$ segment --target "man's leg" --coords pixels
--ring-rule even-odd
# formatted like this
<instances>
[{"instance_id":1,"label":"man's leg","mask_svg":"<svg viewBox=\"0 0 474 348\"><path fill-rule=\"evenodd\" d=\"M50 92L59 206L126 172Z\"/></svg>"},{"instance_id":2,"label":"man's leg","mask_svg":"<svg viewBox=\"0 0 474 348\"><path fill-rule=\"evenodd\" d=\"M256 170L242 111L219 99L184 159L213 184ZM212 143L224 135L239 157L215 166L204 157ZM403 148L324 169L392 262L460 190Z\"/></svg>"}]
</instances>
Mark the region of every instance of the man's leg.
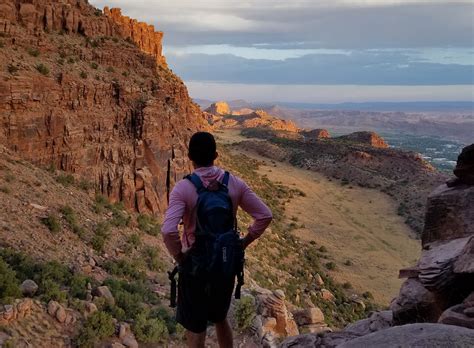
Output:
<instances>
[{"instance_id":1,"label":"man's leg","mask_svg":"<svg viewBox=\"0 0 474 348\"><path fill-rule=\"evenodd\" d=\"M205 345L206 331L205 331L201 333L195 333L188 330L186 330L186 338L187 346L190 348L205 348Z\"/></svg>"},{"instance_id":2,"label":"man's leg","mask_svg":"<svg viewBox=\"0 0 474 348\"><path fill-rule=\"evenodd\" d=\"M216 328L216 332L219 345L220 348L232 348L233 346L233 335L232 330L227 319L224 319L224 320L220 322L215 324Z\"/></svg>"}]
</instances>

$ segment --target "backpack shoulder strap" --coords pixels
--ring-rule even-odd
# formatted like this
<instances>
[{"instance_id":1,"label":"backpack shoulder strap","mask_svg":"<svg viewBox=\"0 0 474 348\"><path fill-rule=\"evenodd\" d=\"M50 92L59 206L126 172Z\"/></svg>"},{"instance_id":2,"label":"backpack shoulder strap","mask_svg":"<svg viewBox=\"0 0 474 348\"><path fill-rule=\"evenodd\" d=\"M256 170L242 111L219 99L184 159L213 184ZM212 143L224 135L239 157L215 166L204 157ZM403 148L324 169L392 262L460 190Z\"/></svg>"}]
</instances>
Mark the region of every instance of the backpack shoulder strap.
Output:
<instances>
[{"instance_id":1,"label":"backpack shoulder strap","mask_svg":"<svg viewBox=\"0 0 474 348\"><path fill-rule=\"evenodd\" d=\"M187 176L186 177L196 188L197 192L199 192L203 190L204 188L203 184L201 180L197 174L194 173Z\"/></svg>"},{"instance_id":2,"label":"backpack shoulder strap","mask_svg":"<svg viewBox=\"0 0 474 348\"><path fill-rule=\"evenodd\" d=\"M224 175L222 183L224 186L228 186L230 175L230 174L227 170Z\"/></svg>"}]
</instances>

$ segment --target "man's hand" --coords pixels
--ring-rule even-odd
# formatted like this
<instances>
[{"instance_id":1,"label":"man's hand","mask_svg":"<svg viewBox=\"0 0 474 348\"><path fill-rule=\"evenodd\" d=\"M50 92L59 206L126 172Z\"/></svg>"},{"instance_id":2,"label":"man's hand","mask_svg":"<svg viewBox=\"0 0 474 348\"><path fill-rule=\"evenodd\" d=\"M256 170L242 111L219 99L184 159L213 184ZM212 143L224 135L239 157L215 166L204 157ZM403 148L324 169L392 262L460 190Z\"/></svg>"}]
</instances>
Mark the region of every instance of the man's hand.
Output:
<instances>
[{"instance_id":1,"label":"man's hand","mask_svg":"<svg viewBox=\"0 0 474 348\"><path fill-rule=\"evenodd\" d=\"M175 260L179 265L183 263L186 257L186 256L187 255L182 252L181 252L174 257Z\"/></svg>"},{"instance_id":2,"label":"man's hand","mask_svg":"<svg viewBox=\"0 0 474 348\"><path fill-rule=\"evenodd\" d=\"M252 243L253 239L247 234L244 238L241 239L242 245L244 250Z\"/></svg>"}]
</instances>

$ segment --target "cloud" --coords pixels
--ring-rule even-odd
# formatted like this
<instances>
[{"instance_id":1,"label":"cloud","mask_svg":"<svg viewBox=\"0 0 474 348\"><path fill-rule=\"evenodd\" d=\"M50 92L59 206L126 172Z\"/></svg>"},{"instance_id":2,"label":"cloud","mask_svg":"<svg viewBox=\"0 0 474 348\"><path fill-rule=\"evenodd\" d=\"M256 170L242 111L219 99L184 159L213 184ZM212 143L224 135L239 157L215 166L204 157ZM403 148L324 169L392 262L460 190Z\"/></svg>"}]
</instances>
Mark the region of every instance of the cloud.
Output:
<instances>
[{"instance_id":1,"label":"cloud","mask_svg":"<svg viewBox=\"0 0 474 348\"><path fill-rule=\"evenodd\" d=\"M472 41L474 4L470 1L457 2L453 1L370 0L364 1L322 0L318 1L300 0L258 0L253 1L219 0L189 1L191 0L129 1L121 0L111 1L96 0L90 2L99 7L106 5L123 8L126 14L151 23L165 32L165 43L176 46L227 44L237 46L250 46L263 43L271 44L277 47L294 43L300 43L300 48L336 48L341 49L430 47L472 47Z\"/></svg>"},{"instance_id":2,"label":"cloud","mask_svg":"<svg viewBox=\"0 0 474 348\"><path fill-rule=\"evenodd\" d=\"M474 84L474 70L472 65L448 64L433 63L415 59L403 52L385 51L364 51L355 51L350 54L312 54L284 60L248 59L232 55L218 54L220 55L190 54L178 55L168 54L168 62L177 74L189 81L208 81L228 83L261 84L326 84L385 85L469 85Z\"/></svg>"},{"instance_id":3,"label":"cloud","mask_svg":"<svg viewBox=\"0 0 474 348\"><path fill-rule=\"evenodd\" d=\"M349 85L259 85L214 83L198 82L189 81L187 84L191 97L196 98L215 100L228 100L243 99L250 102L266 102L270 103L281 102L316 103L331 103L377 101L390 101L394 102L407 101L448 101L471 100L474 92L472 86L371 86Z\"/></svg>"}]
</instances>

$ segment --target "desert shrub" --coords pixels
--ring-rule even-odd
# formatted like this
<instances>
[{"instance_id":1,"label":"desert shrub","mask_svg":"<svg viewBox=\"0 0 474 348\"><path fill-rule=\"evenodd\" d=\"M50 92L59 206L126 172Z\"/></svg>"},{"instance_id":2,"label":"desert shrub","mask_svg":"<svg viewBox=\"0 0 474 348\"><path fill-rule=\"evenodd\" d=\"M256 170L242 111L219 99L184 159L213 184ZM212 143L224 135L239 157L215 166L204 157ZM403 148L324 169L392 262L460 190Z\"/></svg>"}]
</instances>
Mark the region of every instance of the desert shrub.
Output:
<instances>
[{"instance_id":1,"label":"desert shrub","mask_svg":"<svg viewBox=\"0 0 474 348\"><path fill-rule=\"evenodd\" d=\"M136 248L140 246L141 244L141 239L139 235L137 234L133 234L128 237L127 242L129 244L133 247Z\"/></svg>"},{"instance_id":2,"label":"desert shrub","mask_svg":"<svg viewBox=\"0 0 474 348\"><path fill-rule=\"evenodd\" d=\"M50 70L49 69L48 67L41 63L39 64L37 64L35 68L41 74L45 76L49 75Z\"/></svg>"},{"instance_id":3,"label":"desert shrub","mask_svg":"<svg viewBox=\"0 0 474 348\"><path fill-rule=\"evenodd\" d=\"M7 194L9 194L11 192L9 188L6 186L0 186L0 192Z\"/></svg>"},{"instance_id":4,"label":"desert shrub","mask_svg":"<svg viewBox=\"0 0 474 348\"><path fill-rule=\"evenodd\" d=\"M88 75L87 72L83 71L80 72L80 77L83 79L87 79Z\"/></svg>"},{"instance_id":5,"label":"desert shrub","mask_svg":"<svg viewBox=\"0 0 474 348\"><path fill-rule=\"evenodd\" d=\"M94 249L95 250L99 252L103 252L104 250L105 244L109 236L110 225L106 222L100 222L102 223L98 223L95 229L95 234L93 237L91 242Z\"/></svg>"},{"instance_id":6,"label":"desert shrub","mask_svg":"<svg viewBox=\"0 0 474 348\"><path fill-rule=\"evenodd\" d=\"M117 203L115 204L110 206L110 208L112 212L112 217L111 221L112 225L116 226L117 227L124 227L129 225L131 218L124 210L123 204L121 203Z\"/></svg>"},{"instance_id":7,"label":"desert shrub","mask_svg":"<svg viewBox=\"0 0 474 348\"><path fill-rule=\"evenodd\" d=\"M76 223L76 216L74 210L69 206L63 206L60 210L61 214L63 214L64 219L67 221L70 226L74 226Z\"/></svg>"},{"instance_id":8,"label":"desert shrub","mask_svg":"<svg viewBox=\"0 0 474 348\"><path fill-rule=\"evenodd\" d=\"M96 62L92 62L90 65L91 68L95 70L97 70L99 66Z\"/></svg>"},{"instance_id":9,"label":"desert shrub","mask_svg":"<svg viewBox=\"0 0 474 348\"><path fill-rule=\"evenodd\" d=\"M125 72L122 72L122 76L127 77L131 74L127 71L123 71Z\"/></svg>"},{"instance_id":10,"label":"desert shrub","mask_svg":"<svg viewBox=\"0 0 474 348\"><path fill-rule=\"evenodd\" d=\"M140 263L137 261L130 261L126 259L120 259L116 261L108 260L104 265L105 269L110 273L117 276L126 278L139 280L141 279L145 279L145 275L143 271L140 266Z\"/></svg>"},{"instance_id":11,"label":"desert shrub","mask_svg":"<svg viewBox=\"0 0 474 348\"><path fill-rule=\"evenodd\" d=\"M321 246L318 250L323 253L327 252L328 250L325 246Z\"/></svg>"},{"instance_id":12,"label":"desert shrub","mask_svg":"<svg viewBox=\"0 0 474 348\"><path fill-rule=\"evenodd\" d=\"M2 41L0 41L0 48L4 48L4 42Z\"/></svg>"},{"instance_id":13,"label":"desert shrub","mask_svg":"<svg viewBox=\"0 0 474 348\"><path fill-rule=\"evenodd\" d=\"M71 279L69 292L71 297L76 298L82 299L83 301L86 297L87 293L87 285L91 282L90 278L87 277L79 274L74 274Z\"/></svg>"},{"instance_id":14,"label":"desert shrub","mask_svg":"<svg viewBox=\"0 0 474 348\"><path fill-rule=\"evenodd\" d=\"M238 328L243 331L247 330L251 326L256 314L255 307L254 299L249 296L244 296L237 303L235 310L235 317L236 323Z\"/></svg>"},{"instance_id":15,"label":"desert shrub","mask_svg":"<svg viewBox=\"0 0 474 348\"><path fill-rule=\"evenodd\" d=\"M52 213L51 213L46 217L41 219L41 222L49 229L51 233L55 234L59 233L61 229L61 225L59 220L56 214Z\"/></svg>"},{"instance_id":16,"label":"desert shrub","mask_svg":"<svg viewBox=\"0 0 474 348\"><path fill-rule=\"evenodd\" d=\"M164 266L160 259L158 255L158 252L156 248L149 246L148 246L144 249L144 253L145 261L149 269L153 271L157 271L161 270L165 267Z\"/></svg>"},{"instance_id":17,"label":"desert shrub","mask_svg":"<svg viewBox=\"0 0 474 348\"><path fill-rule=\"evenodd\" d=\"M103 213L105 209L110 209L111 205L107 198L104 195L98 194L95 197L95 202L93 207L93 211L98 214Z\"/></svg>"},{"instance_id":18,"label":"desert shrub","mask_svg":"<svg viewBox=\"0 0 474 348\"><path fill-rule=\"evenodd\" d=\"M374 299L373 294L369 291L367 291L363 293L362 296L366 299L370 299L370 300Z\"/></svg>"},{"instance_id":19,"label":"desert shrub","mask_svg":"<svg viewBox=\"0 0 474 348\"><path fill-rule=\"evenodd\" d=\"M63 291L61 291L60 285L52 280L47 279L42 281L40 285L41 293L41 299L46 303L52 300L64 303L66 301L67 297L66 293Z\"/></svg>"},{"instance_id":20,"label":"desert shrub","mask_svg":"<svg viewBox=\"0 0 474 348\"><path fill-rule=\"evenodd\" d=\"M139 229L148 234L152 236L158 236L160 233L160 226L158 221L157 221L152 217L148 215L143 214L139 214L137 218L137 221Z\"/></svg>"},{"instance_id":21,"label":"desert shrub","mask_svg":"<svg viewBox=\"0 0 474 348\"><path fill-rule=\"evenodd\" d=\"M81 179L78 184L78 187L83 190L85 191L89 191L90 190L94 187L93 183L90 182L84 179Z\"/></svg>"},{"instance_id":22,"label":"desert shrub","mask_svg":"<svg viewBox=\"0 0 474 348\"><path fill-rule=\"evenodd\" d=\"M168 330L165 321L159 318L151 318L147 317L146 313L142 313L137 316L132 328L134 333L139 342L148 343L160 344L166 343L169 336Z\"/></svg>"},{"instance_id":23,"label":"desert shrub","mask_svg":"<svg viewBox=\"0 0 474 348\"><path fill-rule=\"evenodd\" d=\"M40 55L40 51L38 49L34 48L28 48L28 50L27 50L29 55L33 57L38 57Z\"/></svg>"},{"instance_id":24,"label":"desert shrub","mask_svg":"<svg viewBox=\"0 0 474 348\"><path fill-rule=\"evenodd\" d=\"M325 265L328 270L335 270L336 268L336 264L333 262L329 262L325 264Z\"/></svg>"},{"instance_id":25,"label":"desert shrub","mask_svg":"<svg viewBox=\"0 0 474 348\"><path fill-rule=\"evenodd\" d=\"M61 174L56 177L56 181L62 185L66 187L73 185L75 181L74 176L73 176L70 174Z\"/></svg>"},{"instance_id":26,"label":"desert shrub","mask_svg":"<svg viewBox=\"0 0 474 348\"><path fill-rule=\"evenodd\" d=\"M110 73L114 73L115 71L115 69L113 67L109 66L108 68L107 66L106 72Z\"/></svg>"},{"instance_id":27,"label":"desert shrub","mask_svg":"<svg viewBox=\"0 0 474 348\"><path fill-rule=\"evenodd\" d=\"M81 330L77 338L77 344L79 347L90 348L94 347L100 341L113 335L115 331L115 325L113 319L111 315L103 311L97 311L88 317Z\"/></svg>"},{"instance_id":28,"label":"desert shrub","mask_svg":"<svg viewBox=\"0 0 474 348\"><path fill-rule=\"evenodd\" d=\"M349 282L344 282L342 286L343 288L349 290L347 289L352 289L353 287L351 283Z\"/></svg>"},{"instance_id":29,"label":"desert shrub","mask_svg":"<svg viewBox=\"0 0 474 348\"><path fill-rule=\"evenodd\" d=\"M69 57L67 62L69 63L67 64L74 64L76 62L74 58L73 57Z\"/></svg>"},{"instance_id":30,"label":"desert shrub","mask_svg":"<svg viewBox=\"0 0 474 348\"><path fill-rule=\"evenodd\" d=\"M352 266L353 264L354 263L350 260L346 260L344 263L344 265L348 266Z\"/></svg>"},{"instance_id":31,"label":"desert shrub","mask_svg":"<svg viewBox=\"0 0 474 348\"><path fill-rule=\"evenodd\" d=\"M19 286L19 281L16 276L16 272L0 257L0 304L4 304L9 302L13 299L17 298L21 296L21 292Z\"/></svg>"},{"instance_id":32,"label":"desert shrub","mask_svg":"<svg viewBox=\"0 0 474 348\"><path fill-rule=\"evenodd\" d=\"M13 75L17 73L19 69L18 67L12 64L9 64L7 68L8 72Z\"/></svg>"}]
</instances>

